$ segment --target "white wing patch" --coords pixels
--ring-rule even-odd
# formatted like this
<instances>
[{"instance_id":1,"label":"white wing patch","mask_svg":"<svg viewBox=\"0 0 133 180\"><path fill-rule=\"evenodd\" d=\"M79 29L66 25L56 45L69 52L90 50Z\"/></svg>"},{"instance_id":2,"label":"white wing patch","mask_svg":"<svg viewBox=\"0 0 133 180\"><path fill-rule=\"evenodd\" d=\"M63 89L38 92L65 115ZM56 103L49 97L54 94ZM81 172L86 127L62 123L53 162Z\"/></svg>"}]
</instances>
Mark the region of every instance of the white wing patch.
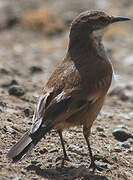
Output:
<instances>
[{"instance_id":1,"label":"white wing patch","mask_svg":"<svg viewBox=\"0 0 133 180\"><path fill-rule=\"evenodd\" d=\"M34 114L33 118L33 122L30 132L32 134L36 132L42 123L42 119L43 119L42 115L43 115L42 111L45 111L44 107L45 109L45 104L47 99L51 92L50 90L49 92L44 95L40 97L36 110L36 112Z\"/></svg>"}]
</instances>

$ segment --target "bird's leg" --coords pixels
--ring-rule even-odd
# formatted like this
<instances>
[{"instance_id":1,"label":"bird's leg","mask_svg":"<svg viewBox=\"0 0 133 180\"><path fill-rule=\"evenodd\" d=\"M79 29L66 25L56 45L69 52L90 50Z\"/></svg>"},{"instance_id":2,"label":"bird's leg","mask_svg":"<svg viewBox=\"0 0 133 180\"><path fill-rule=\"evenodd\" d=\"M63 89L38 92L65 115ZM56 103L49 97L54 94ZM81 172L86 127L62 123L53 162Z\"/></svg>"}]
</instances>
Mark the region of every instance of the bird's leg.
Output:
<instances>
[{"instance_id":1,"label":"bird's leg","mask_svg":"<svg viewBox=\"0 0 133 180\"><path fill-rule=\"evenodd\" d=\"M62 166L61 164L62 168L64 166L64 162L65 160L70 161L67 155L65 147L64 142L62 135L62 131L58 130L58 133L60 138L63 151L64 157L62 160Z\"/></svg>"},{"instance_id":2,"label":"bird's leg","mask_svg":"<svg viewBox=\"0 0 133 180\"><path fill-rule=\"evenodd\" d=\"M102 168L98 167L95 162L95 161L91 148L88 138L88 137L90 134L90 129L88 129L88 128L84 126L83 129L83 133L87 144L90 156L91 162L90 167L88 168L92 168L94 173L95 169L100 170L102 170Z\"/></svg>"}]
</instances>

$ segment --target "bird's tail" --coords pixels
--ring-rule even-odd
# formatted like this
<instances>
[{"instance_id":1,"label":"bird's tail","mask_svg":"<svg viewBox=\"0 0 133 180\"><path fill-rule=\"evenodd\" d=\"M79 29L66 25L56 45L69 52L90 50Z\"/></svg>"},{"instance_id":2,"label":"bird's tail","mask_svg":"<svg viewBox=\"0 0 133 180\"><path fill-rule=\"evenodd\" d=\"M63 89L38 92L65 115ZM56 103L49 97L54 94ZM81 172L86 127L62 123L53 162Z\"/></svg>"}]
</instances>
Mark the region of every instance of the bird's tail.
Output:
<instances>
[{"instance_id":1,"label":"bird's tail","mask_svg":"<svg viewBox=\"0 0 133 180\"><path fill-rule=\"evenodd\" d=\"M41 131L36 134L30 135L30 132L29 131L14 145L9 151L7 155L7 158L12 160L12 162L16 162L23 159L24 158L29 155L31 151L40 140L41 138L45 136L45 134L51 129L46 129L48 130L42 130L44 131L40 130Z\"/></svg>"}]
</instances>

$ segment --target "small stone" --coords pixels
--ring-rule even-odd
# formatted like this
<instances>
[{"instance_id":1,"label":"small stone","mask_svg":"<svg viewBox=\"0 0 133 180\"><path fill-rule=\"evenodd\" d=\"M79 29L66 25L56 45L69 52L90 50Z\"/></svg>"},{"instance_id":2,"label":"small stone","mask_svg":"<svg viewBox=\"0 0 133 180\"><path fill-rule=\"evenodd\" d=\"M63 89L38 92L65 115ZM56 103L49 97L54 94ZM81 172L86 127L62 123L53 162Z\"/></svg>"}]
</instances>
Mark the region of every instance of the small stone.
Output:
<instances>
[{"instance_id":1,"label":"small stone","mask_svg":"<svg viewBox=\"0 0 133 180\"><path fill-rule=\"evenodd\" d=\"M108 137L102 132L101 132L97 135L104 138Z\"/></svg>"},{"instance_id":2,"label":"small stone","mask_svg":"<svg viewBox=\"0 0 133 180\"><path fill-rule=\"evenodd\" d=\"M71 144L70 144L68 148L68 151L75 152L81 152L81 148L78 147L78 146Z\"/></svg>"},{"instance_id":3,"label":"small stone","mask_svg":"<svg viewBox=\"0 0 133 180\"><path fill-rule=\"evenodd\" d=\"M119 96L122 101L127 101L131 98L130 97L127 93L123 91Z\"/></svg>"},{"instance_id":4,"label":"small stone","mask_svg":"<svg viewBox=\"0 0 133 180\"><path fill-rule=\"evenodd\" d=\"M37 65L32 65L30 68L30 70L32 74L35 73L43 72L43 70L41 66Z\"/></svg>"},{"instance_id":5,"label":"small stone","mask_svg":"<svg viewBox=\"0 0 133 180\"><path fill-rule=\"evenodd\" d=\"M122 152L122 148L119 146L117 146L114 148L115 152Z\"/></svg>"},{"instance_id":6,"label":"small stone","mask_svg":"<svg viewBox=\"0 0 133 180\"><path fill-rule=\"evenodd\" d=\"M8 118L7 120L8 122L12 122L12 119Z\"/></svg>"},{"instance_id":7,"label":"small stone","mask_svg":"<svg viewBox=\"0 0 133 180\"><path fill-rule=\"evenodd\" d=\"M84 161L81 159L80 160L76 160L75 163L76 164L80 164Z\"/></svg>"},{"instance_id":8,"label":"small stone","mask_svg":"<svg viewBox=\"0 0 133 180\"><path fill-rule=\"evenodd\" d=\"M5 107L7 106L6 102L2 101L0 101L0 106Z\"/></svg>"},{"instance_id":9,"label":"small stone","mask_svg":"<svg viewBox=\"0 0 133 180\"><path fill-rule=\"evenodd\" d=\"M49 152L51 153L58 152L58 149L56 148L52 148Z\"/></svg>"},{"instance_id":10,"label":"small stone","mask_svg":"<svg viewBox=\"0 0 133 180\"><path fill-rule=\"evenodd\" d=\"M96 128L98 132L103 132L104 130L104 128L102 127L98 127Z\"/></svg>"},{"instance_id":11,"label":"small stone","mask_svg":"<svg viewBox=\"0 0 133 180\"><path fill-rule=\"evenodd\" d=\"M30 110L27 108L25 108L24 111L26 117L29 117L30 114Z\"/></svg>"},{"instance_id":12,"label":"small stone","mask_svg":"<svg viewBox=\"0 0 133 180\"><path fill-rule=\"evenodd\" d=\"M34 165L38 163L37 161L31 161L31 164L35 164Z\"/></svg>"},{"instance_id":13,"label":"small stone","mask_svg":"<svg viewBox=\"0 0 133 180\"><path fill-rule=\"evenodd\" d=\"M127 140L127 139L132 137L132 134L126 130L124 129L115 129L112 133L115 138L116 140L117 138L117 140L122 142Z\"/></svg>"},{"instance_id":14,"label":"small stone","mask_svg":"<svg viewBox=\"0 0 133 180\"><path fill-rule=\"evenodd\" d=\"M43 154L49 151L45 148L44 149L39 151L40 154Z\"/></svg>"},{"instance_id":15,"label":"small stone","mask_svg":"<svg viewBox=\"0 0 133 180\"><path fill-rule=\"evenodd\" d=\"M107 163L102 162L98 162L96 163L99 168L102 168L98 170L102 170L101 171L108 168L107 165Z\"/></svg>"},{"instance_id":16,"label":"small stone","mask_svg":"<svg viewBox=\"0 0 133 180\"><path fill-rule=\"evenodd\" d=\"M122 147L129 149L131 146L129 142L125 142L121 144L121 148Z\"/></svg>"},{"instance_id":17,"label":"small stone","mask_svg":"<svg viewBox=\"0 0 133 180\"><path fill-rule=\"evenodd\" d=\"M13 85L9 87L8 92L10 95L19 96L23 96L25 93L25 91L21 86L17 85Z\"/></svg>"}]
</instances>

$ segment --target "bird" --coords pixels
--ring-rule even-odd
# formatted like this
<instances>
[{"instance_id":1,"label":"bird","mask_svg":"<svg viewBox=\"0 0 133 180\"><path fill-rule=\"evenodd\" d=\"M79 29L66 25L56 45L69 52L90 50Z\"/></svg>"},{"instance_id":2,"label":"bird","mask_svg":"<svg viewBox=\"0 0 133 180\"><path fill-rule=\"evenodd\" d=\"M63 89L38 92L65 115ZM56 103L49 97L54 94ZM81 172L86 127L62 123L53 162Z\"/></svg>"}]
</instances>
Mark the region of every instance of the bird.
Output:
<instances>
[{"instance_id":1,"label":"bird","mask_svg":"<svg viewBox=\"0 0 133 180\"><path fill-rule=\"evenodd\" d=\"M83 129L83 134L88 147L91 162L90 166L93 170L98 169L97 165L96 165L90 144L89 138L91 133L91 128L95 119L96 119L102 107L109 88L112 82L113 70L112 64L106 53L102 40L104 30L107 26L116 22L131 20L127 17L115 16L111 16L102 11L87 10L81 13L73 20L70 27L69 40L66 56L56 69L52 74L45 86L39 99L35 112L33 116L33 122L31 127L17 143L8 151L7 156L8 159L12 160L12 162L16 162L23 159L30 154L31 151L37 144L47 133L54 129L58 132L60 138L64 156L62 160L63 164L65 160L69 160L65 147L64 140L62 134L63 130L76 126L77 128L82 125Z\"/></svg>"}]
</instances>

